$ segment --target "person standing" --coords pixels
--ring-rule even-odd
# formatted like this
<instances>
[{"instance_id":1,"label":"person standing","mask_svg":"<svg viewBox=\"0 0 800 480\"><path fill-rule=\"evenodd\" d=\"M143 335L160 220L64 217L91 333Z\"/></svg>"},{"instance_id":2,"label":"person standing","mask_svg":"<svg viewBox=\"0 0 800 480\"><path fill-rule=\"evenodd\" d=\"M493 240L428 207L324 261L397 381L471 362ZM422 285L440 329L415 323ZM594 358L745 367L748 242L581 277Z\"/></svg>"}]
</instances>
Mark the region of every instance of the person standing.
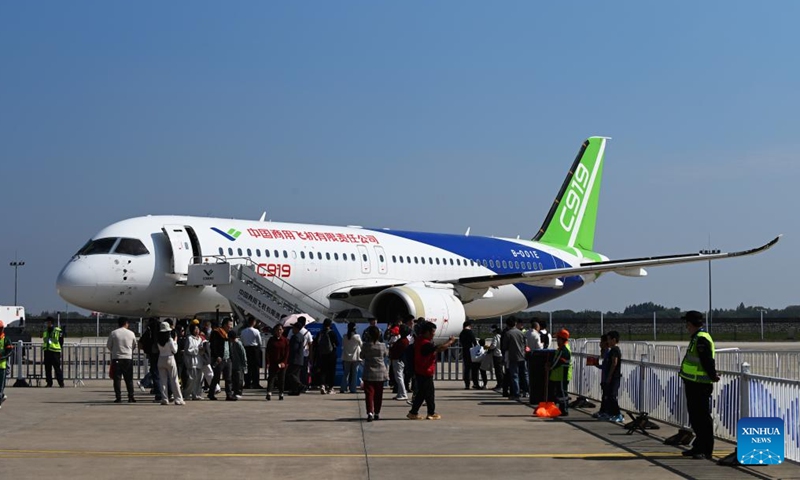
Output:
<instances>
[{"instance_id":1,"label":"person standing","mask_svg":"<svg viewBox=\"0 0 800 480\"><path fill-rule=\"evenodd\" d=\"M713 423L711 416L711 397L713 390L713 383L718 382L720 378L715 368L715 347L713 339L705 329L703 314L697 311L689 311L682 317L686 322L686 327L690 335L690 341L680 367L679 375L683 380L690 425L694 431L696 437L690 449L681 454L695 459L711 458L714 446Z\"/></svg>"},{"instance_id":2,"label":"person standing","mask_svg":"<svg viewBox=\"0 0 800 480\"><path fill-rule=\"evenodd\" d=\"M424 418L418 414L423 402L427 404L427 420L440 420L442 416L435 411L435 395L434 376L436 368L436 358L438 353L446 350L456 341L456 337L452 336L444 343L438 346L432 342L437 326L433 322L424 321L419 328L419 333L414 343L414 363L416 387L411 409L406 417L413 420L420 420Z\"/></svg>"},{"instance_id":3,"label":"person standing","mask_svg":"<svg viewBox=\"0 0 800 480\"><path fill-rule=\"evenodd\" d=\"M232 329L230 317L225 317L222 321L221 327L212 330L210 341L210 354L214 375L209 387L208 400L217 400L215 393L221 377L225 382L225 386L226 400L231 401L236 399L231 390L231 365L230 348L228 340L228 334Z\"/></svg>"},{"instance_id":4,"label":"person standing","mask_svg":"<svg viewBox=\"0 0 800 480\"><path fill-rule=\"evenodd\" d=\"M367 415L367 422L380 419L384 382L388 380L388 373L385 361L388 354L386 344L382 342L380 332L377 326L369 326L366 331L366 335L370 340L362 345L360 356L364 361L364 371L363 375L365 399Z\"/></svg>"},{"instance_id":5,"label":"person standing","mask_svg":"<svg viewBox=\"0 0 800 480\"><path fill-rule=\"evenodd\" d=\"M494 326L492 329L493 336L488 348L492 360L495 376L496 384L493 390L496 391L501 391L504 384L504 375L503 354L501 348L501 331L499 326Z\"/></svg>"},{"instance_id":6,"label":"person standing","mask_svg":"<svg viewBox=\"0 0 800 480\"><path fill-rule=\"evenodd\" d=\"M361 337L356 331L356 322L349 322L347 332L342 341L342 359L343 369L342 382L340 392L345 394L348 390L351 393L357 393L357 374L360 363L360 351L363 343Z\"/></svg>"},{"instance_id":7,"label":"person standing","mask_svg":"<svg viewBox=\"0 0 800 480\"><path fill-rule=\"evenodd\" d=\"M263 345L260 331L255 327L256 323L256 319L250 315L248 322L248 327L242 330L241 335L241 342L245 349L247 356L247 374L244 381L244 389L261 389L259 374L260 373L261 355Z\"/></svg>"},{"instance_id":8,"label":"person standing","mask_svg":"<svg viewBox=\"0 0 800 480\"><path fill-rule=\"evenodd\" d=\"M610 331L607 335L608 352L602 366L605 373L604 386L603 390L607 413L610 421L618 423L624 423L624 418L619 408L618 399L618 393L622 377L621 370L622 354L618 344L620 337L618 331ZM608 368L606 369L606 363L608 363Z\"/></svg>"},{"instance_id":9,"label":"person standing","mask_svg":"<svg viewBox=\"0 0 800 480\"><path fill-rule=\"evenodd\" d=\"M201 359L204 341L200 334L200 330L199 323L193 323L190 327L190 335L187 337L184 352L184 362L187 374L187 380L183 390L183 397L193 400L200 400L202 395L202 371L203 363Z\"/></svg>"},{"instance_id":10,"label":"person standing","mask_svg":"<svg viewBox=\"0 0 800 480\"><path fill-rule=\"evenodd\" d=\"M237 399L242 398L243 379L247 376L248 372L247 367L247 358L245 349L241 343L238 335L235 330L231 330L228 334L231 359L231 374L233 395Z\"/></svg>"},{"instance_id":11,"label":"person standing","mask_svg":"<svg viewBox=\"0 0 800 480\"><path fill-rule=\"evenodd\" d=\"M0 409L5 399L4 391L7 377L7 364L8 358L13 354L13 344L7 340L4 330L4 323L0 320Z\"/></svg>"},{"instance_id":12,"label":"person standing","mask_svg":"<svg viewBox=\"0 0 800 480\"><path fill-rule=\"evenodd\" d=\"M335 382L336 360L336 355L339 342L331 327L332 323L331 318L324 318L323 325L314 342L315 351L314 360L315 367L319 369L320 375L320 394L332 394L336 393L333 387Z\"/></svg>"},{"instance_id":13,"label":"person standing","mask_svg":"<svg viewBox=\"0 0 800 480\"><path fill-rule=\"evenodd\" d=\"M44 353L44 365L46 376L46 387L53 387L52 371L55 370L56 379L60 387L64 388L63 374L61 364L61 355L64 337L61 328L54 326L54 320L51 316L46 318L46 327L42 337L43 341L42 346Z\"/></svg>"},{"instance_id":14,"label":"person standing","mask_svg":"<svg viewBox=\"0 0 800 480\"><path fill-rule=\"evenodd\" d=\"M178 371L174 356L178 350L177 342L174 337L176 336L174 331L168 322L162 322L157 337L157 342L159 350L158 366L161 383L161 405L167 405L170 403L168 389L172 391L175 399L175 405L184 405L183 397L178 384Z\"/></svg>"},{"instance_id":15,"label":"person standing","mask_svg":"<svg viewBox=\"0 0 800 480\"><path fill-rule=\"evenodd\" d=\"M286 373L288 367L289 353L289 342L283 334L284 330L283 325L277 324L272 330L272 335L267 343L266 352L268 363L268 375L266 400L271 400L276 381L278 386L279 394L279 400L284 400L284 393Z\"/></svg>"},{"instance_id":16,"label":"person standing","mask_svg":"<svg viewBox=\"0 0 800 480\"><path fill-rule=\"evenodd\" d=\"M289 395L298 396L303 390L303 385L301 381L300 376L305 364L304 347L303 349L304 337L301 333L302 328L299 322L292 325L292 332L293 334L289 340L289 366L288 373L291 385Z\"/></svg>"},{"instance_id":17,"label":"person standing","mask_svg":"<svg viewBox=\"0 0 800 480\"><path fill-rule=\"evenodd\" d=\"M507 376L507 382L510 388L509 399L514 400L519 400L521 392L520 385L520 363L524 364L525 356L525 339L522 331L516 328L516 321L512 316L505 320L507 329L502 337L502 343L501 347L504 353Z\"/></svg>"},{"instance_id":18,"label":"person standing","mask_svg":"<svg viewBox=\"0 0 800 480\"><path fill-rule=\"evenodd\" d=\"M571 348L569 344L570 333L565 329L561 329L556 335L557 343L558 347L553 362L550 367L550 387L555 393L556 400L561 411L561 416L568 416L568 399L567 386L572 377Z\"/></svg>"},{"instance_id":19,"label":"person standing","mask_svg":"<svg viewBox=\"0 0 800 480\"><path fill-rule=\"evenodd\" d=\"M112 331L107 340L107 348L111 353L113 372L113 386L115 395L115 399L114 403L121 403L121 379L124 378L128 396L128 403L135 403L133 388L133 377L132 358L133 352L136 347L136 341L135 334L129 328L129 323L127 318L122 317L118 319L118 329Z\"/></svg>"},{"instance_id":20,"label":"person standing","mask_svg":"<svg viewBox=\"0 0 800 480\"><path fill-rule=\"evenodd\" d=\"M459 342L461 347L463 370L463 375L464 389L467 390L470 388L470 382L471 380L473 389L481 389L478 378L479 364L473 362L470 349L478 345L478 342L472 328L473 321L470 319L466 319L463 325L463 328L459 335Z\"/></svg>"},{"instance_id":21,"label":"person standing","mask_svg":"<svg viewBox=\"0 0 800 480\"><path fill-rule=\"evenodd\" d=\"M389 350L389 356L392 366L392 371L395 377L395 383L397 390L397 395L392 399L397 400L408 400L405 376L405 356L410 344L410 328L402 323L399 327L399 337L392 345Z\"/></svg>"}]
</instances>

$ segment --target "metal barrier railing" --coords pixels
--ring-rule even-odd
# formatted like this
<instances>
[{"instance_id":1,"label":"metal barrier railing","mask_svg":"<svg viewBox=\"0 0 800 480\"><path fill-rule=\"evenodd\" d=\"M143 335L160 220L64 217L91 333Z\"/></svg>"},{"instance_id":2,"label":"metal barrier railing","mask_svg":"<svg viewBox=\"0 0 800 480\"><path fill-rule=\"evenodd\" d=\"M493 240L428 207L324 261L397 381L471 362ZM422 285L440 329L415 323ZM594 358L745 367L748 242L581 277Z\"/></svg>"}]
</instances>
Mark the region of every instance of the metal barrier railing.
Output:
<instances>
[{"instance_id":1,"label":"metal barrier railing","mask_svg":"<svg viewBox=\"0 0 800 480\"><path fill-rule=\"evenodd\" d=\"M739 359L740 371L719 370L721 380L714 384L712 399L712 414L715 437L736 442L736 426L739 419L745 417L765 416L782 418L785 426L785 455L788 460L800 461L800 380L783 379L753 374L748 363ZM623 359L621 366L622 378L618 398L621 409L636 412L646 412L654 419L679 427L688 427L688 417L683 382L678 375L679 366L653 362L646 353L633 360ZM591 356L591 341L583 347L573 349L573 378L570 384L570 392L599 401L601 397L600 390L600 369L586 365L586 358ZM665 349L655 349L655 355L664 354Z\"/></svg>"}]
</instances>

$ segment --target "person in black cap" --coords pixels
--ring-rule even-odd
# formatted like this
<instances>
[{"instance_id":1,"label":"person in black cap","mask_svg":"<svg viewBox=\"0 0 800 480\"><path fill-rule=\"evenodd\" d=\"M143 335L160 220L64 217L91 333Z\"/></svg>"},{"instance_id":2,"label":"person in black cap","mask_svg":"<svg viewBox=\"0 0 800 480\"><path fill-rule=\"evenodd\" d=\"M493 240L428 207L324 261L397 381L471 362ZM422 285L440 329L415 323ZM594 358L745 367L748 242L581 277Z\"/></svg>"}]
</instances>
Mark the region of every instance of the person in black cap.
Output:
<instances>
[{"instance_id":1,"label":"person in black cap","mask_svg":"<svg viewBox=\"0 0 800 480\"><path fill-rule=\"evenodd\" d=\"M462 351L463 373L464 389L467 390L470 388L470 379L474 389L481 389L478 378L479 364L473 363L471 355L471 348L479 344L472 329L473 320L468 319L463 323L463 328L459 335L459 341Z\"/></svg>"},{"instance_id":2,"label":"person in black cap","mask_svg":"<svg viewBox=\"0 0 800 480\"><path fill-rule=\"evenodd\" d=\"M690 341L681 365L679 375L683 379L689 420L696 437L691 449L683 452L682 455L696 459L711 458L714 445L713 426L710 403L713 390L713 383L720 379L715 367L715 354L714 341L704 328L703 314L697 311L689 311L682 317L686 322L686 327L690 335Z\"/></svg>"}]
</instances>

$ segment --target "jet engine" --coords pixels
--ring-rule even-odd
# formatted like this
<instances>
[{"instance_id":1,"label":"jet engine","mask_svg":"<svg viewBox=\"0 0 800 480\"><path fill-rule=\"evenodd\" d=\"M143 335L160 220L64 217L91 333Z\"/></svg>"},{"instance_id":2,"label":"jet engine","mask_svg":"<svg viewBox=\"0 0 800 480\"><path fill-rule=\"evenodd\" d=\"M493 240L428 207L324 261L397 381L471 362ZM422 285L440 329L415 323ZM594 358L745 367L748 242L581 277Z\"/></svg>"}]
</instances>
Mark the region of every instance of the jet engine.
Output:
<instances>
[{"instance_id":1,"label":"jet engine","mask_svg":"<svg viewBox=\"0 0 800 480\"><path fill-rule=\"evenodd\" d=\"M452 286L426 283L413 283L397 287L393 287L382 291L373 298L370 307L371 313L381 322L390 322L399 316L411 315L417 318L422 317L431 322L435 323L437 327L434 342L440 343L453 335L458 335L462 329L466 316L463 305L456 295Z\"/></svg>"}]
</instances>

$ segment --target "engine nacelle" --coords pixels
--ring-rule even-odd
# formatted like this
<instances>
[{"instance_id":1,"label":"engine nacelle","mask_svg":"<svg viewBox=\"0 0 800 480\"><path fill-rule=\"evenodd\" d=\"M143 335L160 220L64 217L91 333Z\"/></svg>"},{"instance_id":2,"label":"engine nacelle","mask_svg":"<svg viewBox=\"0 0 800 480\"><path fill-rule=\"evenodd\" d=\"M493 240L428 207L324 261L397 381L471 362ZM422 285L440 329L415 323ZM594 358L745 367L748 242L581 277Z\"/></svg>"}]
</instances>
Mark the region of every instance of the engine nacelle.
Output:
<instances>
[{"instance_id":1,"label":"engine nacelle","mask_svg":"<svg viewBox=\"0 0 800 480\"><path fill-rule=\"evenodd\" d=\"M437 327L434 342L439 343L447 339L452 335L458 335L462 329L466 316L463 305L451 286L446 285L418 283L385 289L375 296L370 305L370 312L381 322L390 322L399 316L411 315L417 318L422 317L431 322L435 323Z\"/></svg>"}]
</instances>

